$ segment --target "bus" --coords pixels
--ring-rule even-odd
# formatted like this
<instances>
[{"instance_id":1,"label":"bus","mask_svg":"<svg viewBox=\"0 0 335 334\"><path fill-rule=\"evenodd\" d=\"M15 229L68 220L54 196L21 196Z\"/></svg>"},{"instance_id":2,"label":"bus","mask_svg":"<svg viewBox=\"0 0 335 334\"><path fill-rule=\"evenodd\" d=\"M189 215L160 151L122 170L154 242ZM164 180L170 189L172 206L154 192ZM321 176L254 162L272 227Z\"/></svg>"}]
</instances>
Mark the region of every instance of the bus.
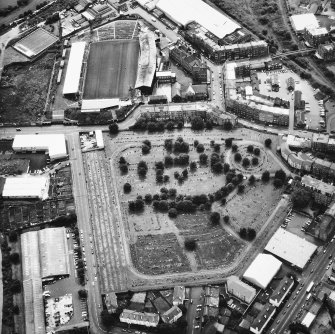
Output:
<instances>
[{"instance_id":1,"label":"bus","mask_svg":"<svg viewBox=\"0 0 335 334\"><path fill-rule=\"evenodd\" d=\"M314 284L313 280L308 286L306 290L306 293L310 293L310 292L314 285Z\"/></svg>"}]
</instances>

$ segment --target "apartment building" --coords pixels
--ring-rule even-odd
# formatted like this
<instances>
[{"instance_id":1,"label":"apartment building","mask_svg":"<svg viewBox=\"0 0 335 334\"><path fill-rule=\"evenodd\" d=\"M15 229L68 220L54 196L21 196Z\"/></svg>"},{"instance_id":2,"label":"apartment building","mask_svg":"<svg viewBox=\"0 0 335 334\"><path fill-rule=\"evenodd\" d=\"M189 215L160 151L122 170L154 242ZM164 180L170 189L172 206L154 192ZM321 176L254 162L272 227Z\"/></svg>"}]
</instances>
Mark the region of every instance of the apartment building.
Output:
<instances>
[{"instance_id":1,"label":"apartment building","mask_svg":"<svg viewBox=\"0 0 335 334\"><path fill-rule=\"evenodd\" d=\"M325 28L324 27L314 28L307 27L305 30L304 35L305 40L309 45L313 47L317 47L321 44L325 44L328 40L328 30Z\"/></svg>"}]
</instances>

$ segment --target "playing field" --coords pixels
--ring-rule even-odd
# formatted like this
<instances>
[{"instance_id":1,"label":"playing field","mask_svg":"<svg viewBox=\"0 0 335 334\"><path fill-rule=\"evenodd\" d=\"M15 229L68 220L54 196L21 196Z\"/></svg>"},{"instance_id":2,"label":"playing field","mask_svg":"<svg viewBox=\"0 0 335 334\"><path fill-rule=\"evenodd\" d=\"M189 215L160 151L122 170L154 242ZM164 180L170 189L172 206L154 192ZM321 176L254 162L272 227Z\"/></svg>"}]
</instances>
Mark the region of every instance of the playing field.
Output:
<instances>
[{"instance_id":1,"label":"playing field","mask_svg":"<svg viewBox=\"0 0 335 334\"><path fill-rule=\"evenodd\" d=\"M120 98L128 96L130 87L134 87L136 79L139 53L139 45L138 40L122 40L118 41L106 41L94 43L91 46L87 66L87 70L85 82L83 99L89 99L112 98Z\"/></svg>"},{"instance_id":2,"label":"playing field","mask_svg":"<svg viewBox=\"0 0 335 334\"><path fill-rule=\"evenodd\" d=\"M33 32L17 42L14 46L15 49L28 57L32 57L39 54L41 52L53 44L58 40L57 37L43 29L39 28Z\"/></svg>"}]
</instances>

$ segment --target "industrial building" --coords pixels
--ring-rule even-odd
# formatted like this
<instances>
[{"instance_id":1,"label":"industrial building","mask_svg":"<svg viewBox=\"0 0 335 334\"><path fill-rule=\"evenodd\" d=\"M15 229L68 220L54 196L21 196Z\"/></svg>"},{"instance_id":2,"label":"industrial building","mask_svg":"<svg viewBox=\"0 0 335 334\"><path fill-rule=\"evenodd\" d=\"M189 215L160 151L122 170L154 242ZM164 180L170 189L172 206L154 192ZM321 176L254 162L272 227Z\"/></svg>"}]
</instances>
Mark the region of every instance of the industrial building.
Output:
<instances>
[{"instance_id":1,"label":"industrial building","mask_svg":"<svg viewBox=\"0 0 335 334\"><path fill-rule=\"evenodd\" d=\"M25 321L26 333L45 334L46 330L45 326L43 298L42 281L52 279L69 275L70 270L67 244L66 231L64 227L58 228L48 228L43 230L27 232L21 235L22 264L23 280L23 292L25 308Z\"/></svg>"},{"instance_id":2,"label":"industrial building","mask_svg":"<svg viewBox=\"0 0 335 334\"><path fill-rule=\"evenodd\" d=\"M48 198L49 192L49 180L50 180L48 175L33 175L25 174L27 175L20 176L6 177L5 182L2 193L2 198L13 199L39 199L44 200Z\"/></svg>"},{"instance_id":3,"label":"industrial building","mask_svg":"<svg viewBox=\"0 0 335 334\"><path fill-rule=\"evenodd\" d=\"M229 276L227 280L227 291L239 299L249 304L254 298L256 294L256 289L243 282L236 276Z\"/></svg>"},{"instance_id":4,"label":"industrial building","mask_svg":"<svg viewBox=\"0 0 335 334\"><path fill-rule=\"evenodd\" d=\"M33 134L31 135L16 135L13 142L12 149L16 152L30 152L43 151L49 155L51 161L59 159L63 159L67 157L67 152L65 136L64 134Z\"/></svg>"},{"instance_id":5,"label":"industrial building","mask_svg":"<svg viewBox=\"0 0 335 334\"><path fill-rule=\"evenodd\" d=\"M273 306L278 307L279 307L284 300L288 294L292 289L294 284L294 280L292 278L285 276L279 283L276 289L275 289L270 297L269 301Z\"/></svg>"},{"instance_id":6,"label":"industrial building","mask_svg":"<svg viewBox=\"0 0 335 334\"><path fill-rule=\"evenodd\" d=\"M304 33L304 32L306 28L310 29L317 28L319 27L319 23L316 17L313 13L308 13L304 14L299 14L290 16L290 20L293 28L297 34L300 33Z\"/></svg>"},{"instance_id":7,"label":"industrial building","mask_svg":"<svg viewBox=\"0 0 335 334\"><path fill-rule=\"evenodd\" d=\"M235 32L237 30L241 28L241 26L227 16L207 4L201 0L161 0L155 5L158 9L165 13L166 16L181 27L185 27L192 22L196 22L218 38L220 39Z\"/></svg>"},{"instance_id":8,"label":"industrial building","mask_svg":"<svg viewBox=\"0 0 335 334\"><path fill-rule=\"evenodd\" d=\"M82 66L85 51L86 43L84 42L76 42L72 43L71 50L68 62L67 68L66 75L63 88L63 95L65 96L76 97L79 93L79 89Z\"/></svg>"},{"instance_id":9,"label":"industrial building","mask_svg":"<svg viewBox=\"0 0 335 334\"><path fill-rule=\"evenodd\" d=\"M303 239L296 235L281 228L280 227L269 241L265 248L265 251L268 252L302 270L304 269L308 261L313 255L317 248L317 246Z\"/></svg>"},{"instance_id":10,"label":"industrial building","mask_svg":"<svg viewBox=\"0 0 335 334\"><path fill-rule=\"evenodd\" d=\"M259 254L251 264L243 275L244 279L254 284L262 289L266 289L272 280L281 268L282 263L278 259L273 256L269 254Z\"/></svg>"}]
</instances>

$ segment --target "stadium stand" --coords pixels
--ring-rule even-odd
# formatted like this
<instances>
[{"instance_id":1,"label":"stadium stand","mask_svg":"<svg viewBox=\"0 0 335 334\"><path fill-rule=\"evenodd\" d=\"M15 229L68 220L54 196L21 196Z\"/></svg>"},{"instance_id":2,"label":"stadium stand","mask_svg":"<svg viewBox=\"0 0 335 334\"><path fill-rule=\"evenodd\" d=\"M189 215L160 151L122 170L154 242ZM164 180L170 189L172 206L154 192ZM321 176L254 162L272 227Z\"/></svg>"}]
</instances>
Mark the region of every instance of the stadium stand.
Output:
<instances>
[{"instance_id":1,"label":"stadium stand","mask_svg":"<svg viewBox=\"0 0 335 334\"><path fill-rule=\"evenodd\" d=\"M121 21L116 21L101 28L97 30L98 34L98 40L101 41L119 39L129 39L138 38L139 34L139 26L138 21L130 20L119 20Z\"/></svg>"}]
</instances>

